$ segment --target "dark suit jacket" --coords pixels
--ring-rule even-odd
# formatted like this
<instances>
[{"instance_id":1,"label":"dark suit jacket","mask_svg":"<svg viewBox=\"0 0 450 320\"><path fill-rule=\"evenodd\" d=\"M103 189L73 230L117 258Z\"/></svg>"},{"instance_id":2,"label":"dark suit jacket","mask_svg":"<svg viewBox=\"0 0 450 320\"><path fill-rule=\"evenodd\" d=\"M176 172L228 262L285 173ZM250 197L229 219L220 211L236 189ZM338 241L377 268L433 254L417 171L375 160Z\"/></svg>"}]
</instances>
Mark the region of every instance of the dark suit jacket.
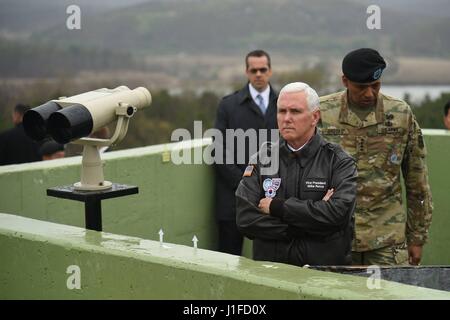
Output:
<instances>
[{"instance_id":1,"label":"dark suit jacket","mask_svg":"<svg viewBox=\"0 0 450 320\"><path fill-rule=\"evenodd\" d=\"M28 137L25 133L22 123L15 127L4 132L0 136L0 165L17 164L38 161L42 160L39 151L39 144Z\"/></svg>"},{"instance_id":2,"label":"dark suit jacket","mask_svg":"<svg viewBox=\"0 0 450 320\"><path fill-rule=\"evenodd\" d=\"M224 97L221 101L218 108L215 127L221 131L223 135L224 145L227 143L225 129L243 129L244 131L248 129L277 129L276 106L278 96L271 86L269 101L269 105L264 116L252 98L247 84L244 88L229 95ZM249 151L250 147L248 143L245 146L245 160L242 164L237 164L237 152L238 148L235 138L234 153L234 164L215 164L216 178L215 190L216 192L216 216L218 220L226 220L230 221L235 220L236 216L235 201L235 191L241 179L250 157ZM262 142L258 142L258 146Z\"/></svg>"}]
</instances>

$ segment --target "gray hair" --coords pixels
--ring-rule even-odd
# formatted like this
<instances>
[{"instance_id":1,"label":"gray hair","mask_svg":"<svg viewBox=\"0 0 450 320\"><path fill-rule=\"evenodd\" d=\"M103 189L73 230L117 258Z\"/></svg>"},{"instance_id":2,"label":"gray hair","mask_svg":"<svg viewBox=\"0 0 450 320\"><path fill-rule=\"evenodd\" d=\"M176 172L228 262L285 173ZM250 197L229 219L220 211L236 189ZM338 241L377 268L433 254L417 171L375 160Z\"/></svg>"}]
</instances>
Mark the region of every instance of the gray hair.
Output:
<instances>
[{"instance_id":1,"label":"gray hair","mask_svg":"<svg viewBox=\"0 0 450 320\"><path fill-rule=\"evenodd\" d=\"M279 97L283 94L288 93L305 92L306 96L307 104L309 111L315 111L319 109L320 105L319 97L316 91L307 84L302 82L293 82L295 83L290 83L284 86L279 93Z\"/></svg>"}]
</instances>

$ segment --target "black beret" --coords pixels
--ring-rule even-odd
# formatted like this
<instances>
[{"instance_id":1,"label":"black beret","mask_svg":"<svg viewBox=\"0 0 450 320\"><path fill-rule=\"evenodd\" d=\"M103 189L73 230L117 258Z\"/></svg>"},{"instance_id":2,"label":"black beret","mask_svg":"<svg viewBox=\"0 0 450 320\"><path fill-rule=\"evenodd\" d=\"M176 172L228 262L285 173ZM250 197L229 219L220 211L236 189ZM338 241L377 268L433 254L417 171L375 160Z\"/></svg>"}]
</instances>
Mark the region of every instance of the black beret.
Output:
<instances>
[{"instance_id":1,"label":"black beret","mask_svg":"<svg viewBox=\"0 0 450 320\"><path fill-rule=\"evenodd\" d=\"M347 54L344 58L342 64L342 71L346 78L353 82L362 83L369 83L378 80L381 76L382 72L386 66L386 62L376 50L368 48L362 48L353 51Z\"/></svg>"}]
</instances>

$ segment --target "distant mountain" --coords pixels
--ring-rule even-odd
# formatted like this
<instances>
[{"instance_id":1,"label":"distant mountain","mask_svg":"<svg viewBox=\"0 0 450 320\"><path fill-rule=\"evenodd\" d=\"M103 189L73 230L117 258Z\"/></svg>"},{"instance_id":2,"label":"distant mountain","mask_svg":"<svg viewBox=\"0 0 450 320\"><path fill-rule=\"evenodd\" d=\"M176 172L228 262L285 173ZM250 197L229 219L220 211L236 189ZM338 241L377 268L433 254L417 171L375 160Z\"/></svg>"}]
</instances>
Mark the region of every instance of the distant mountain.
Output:
<instances>
[{"instance_id":1,"label":"distant mountain","mask_svg":"<svg viewBox=\"0 0 450 320\"><path fill-rule=\"evenodd\" d=\"M353 0L356 2L365 4L367 6L371 4L377 4L382 10L385 9L392 11L396 11L405 14L409 15L409 14L425 16L434 17L450 17L450 4L449 0L426 0L428 1L420 0L376 0L378 1L370 0Z\"/></svg>"},{"instance_id":2,"label":"distant mountain","mask_svg":"<svg viewBox=\"0 0 450 320\"><path fill-rule=\"evenodd\" d=\"M29 33L43 30L54 26L63 25L67 17L66 12L66 8L70 5L75 4L83 8L82 13L88 15L93 15L113 9L132 5L148 1L149 0L128 0L126 1L120 0L47 0L0 0L0 32L11 34L12 33Z\"/></svg>"},{"instance_id":3,"label":"distant mountain","mask_svg":"<svg viewBox=\"0 0 450 320\"><path fill-rule=\"evenodd\" d=\"M376 47L392 53L406 55L449 56L450 48L450 24L447 18L419 14L418 10L401 12L400 7L386 4L381 7L382 30L369 30L366 26L367 12L367 1L345 0L229 0L225 1L207 0L156 0L122 8L92 14L88 8L83 8L82 31L67 30L63 22L51 28L35 32L31 39L35 41L56 42L60 45L80 45L84 47L99 47L113 50L120 48L142 53L168 54L173 53L208 53L219 54L242 53L254 48L265 48L273 52L326 55L333 54L341 55L351 48L366 46ZM450 8L449 4L437 0L439 11L446 7ZM432 0L426 4L426 12L433 12ZM409 8L417 8L417 4Z\"/></svg>"},{"instance_id":4,"label":"distant mountain","mask_svg":"<svg viewBox=\"0 0 450 320\"><path fill-rule=\"evenodd\" d=\"M143 66L145 57L149 55L196 55L241 56L252 49L263 48L272 53L301 57L312 55L319 58L340 57L353 48L372 47L379 49L387 57L405 56L450 58L450 0L419 1L415 0L379 1L365 0L142 0L123 1L113 0L0 0L0 75L30 74L37 76L86 68L97 70ZM81 30L70 30L66 28L67 6L74 3L81 7ZM366 9L373 1L381 7L381 30L369 30L366 25L368 15Z\"/></svg>"}]
</instances>

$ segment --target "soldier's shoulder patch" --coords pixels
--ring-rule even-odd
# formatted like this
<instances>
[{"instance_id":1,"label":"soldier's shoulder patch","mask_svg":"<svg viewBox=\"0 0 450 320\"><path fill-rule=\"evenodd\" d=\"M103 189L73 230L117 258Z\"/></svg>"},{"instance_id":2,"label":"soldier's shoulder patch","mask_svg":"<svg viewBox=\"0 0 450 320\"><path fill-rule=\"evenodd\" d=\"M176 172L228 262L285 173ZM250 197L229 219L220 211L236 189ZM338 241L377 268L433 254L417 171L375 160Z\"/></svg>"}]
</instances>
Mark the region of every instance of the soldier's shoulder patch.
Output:
<instances>
[{"instance_id":1,"label":"soldier's shoulder patch","mask_svg":"<svg viewBox=\"0 0 450 320\"><path fill-rule=\"evenodd\" d=\"M248 165L245 170L243 176L243 177L247 177L251 176L253 171L254 167L253 165Z\"/></svg>"}]
</instances>

